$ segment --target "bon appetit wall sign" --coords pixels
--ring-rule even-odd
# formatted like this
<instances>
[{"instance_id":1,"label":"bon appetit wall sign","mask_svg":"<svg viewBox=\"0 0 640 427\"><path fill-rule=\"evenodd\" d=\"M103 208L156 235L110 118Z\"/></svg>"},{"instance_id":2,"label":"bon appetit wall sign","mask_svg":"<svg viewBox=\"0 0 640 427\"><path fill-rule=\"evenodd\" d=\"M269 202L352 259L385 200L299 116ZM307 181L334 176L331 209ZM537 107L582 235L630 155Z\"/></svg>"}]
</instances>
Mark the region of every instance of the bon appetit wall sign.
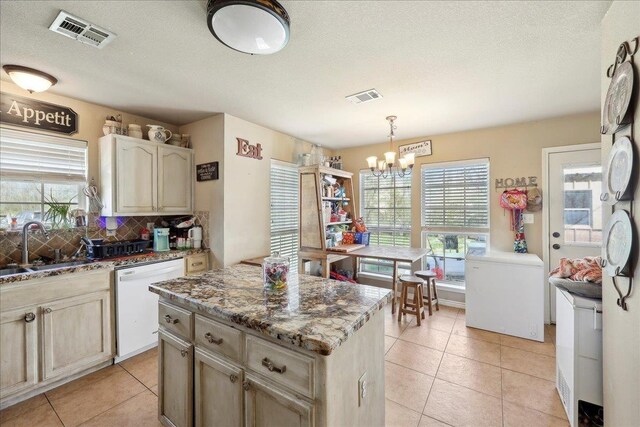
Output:
<instances>
[{"instance_id":1,"label":"bon appetit wall sign","mask_svg":"<svg viewBox=\"0 0 640 427\"><path fill-rule=\"evenodd\" d=\"M5 93L0 93L0 122L16 126L71 135L77 133L78 119L78 115L71 108Z\"/></svg>"}]
</instances>

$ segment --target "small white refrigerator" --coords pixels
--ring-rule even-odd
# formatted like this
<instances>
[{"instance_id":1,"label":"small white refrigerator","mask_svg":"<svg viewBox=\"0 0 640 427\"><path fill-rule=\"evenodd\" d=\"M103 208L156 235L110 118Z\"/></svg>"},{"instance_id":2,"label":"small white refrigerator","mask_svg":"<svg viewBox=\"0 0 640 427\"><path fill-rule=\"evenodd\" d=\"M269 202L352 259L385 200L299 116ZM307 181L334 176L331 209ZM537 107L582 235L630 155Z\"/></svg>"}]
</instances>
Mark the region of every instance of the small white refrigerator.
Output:
<instances>
[{"instance_id":1,"label":"small white refrigerator","mask_svg":"<svg viewBox=\"0 0 640 427\"><path fill-rule=\"evenodd\" d=\"M466 293L465 297L466 319L467 326L544 342L544 264L538 256L531 254L524 254L491 250L492 251L475 250L467 252L465 271Z\"/></svg>"},{"instance_id":2,"label":"small white refrigerator","mask_svg":"<svg viewBox=\"0 0 640 427\"><path fill-rule=\"evenodd\" d=\"M578 426L579 402L586 402L603 407L602 330L602 304L601 300L590 299L577 296L563 290L556 288L556 362L557 366L556 385L570 423L574 427Z\"/></svg>"}]
</instances>

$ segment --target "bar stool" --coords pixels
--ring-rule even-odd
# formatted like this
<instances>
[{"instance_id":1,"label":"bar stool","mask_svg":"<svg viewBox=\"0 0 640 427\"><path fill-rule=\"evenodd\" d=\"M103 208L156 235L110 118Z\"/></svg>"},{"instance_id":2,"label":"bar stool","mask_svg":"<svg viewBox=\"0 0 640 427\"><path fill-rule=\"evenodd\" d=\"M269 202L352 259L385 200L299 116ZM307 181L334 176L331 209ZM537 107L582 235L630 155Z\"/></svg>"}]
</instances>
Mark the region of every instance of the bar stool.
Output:
<instances>
[{"instance_id":1,"label":"bar stool","mask_svg":"<svg viewBox=\"0 0 640 427\"><path fill-rule=\"evenodd\" d=\"M414 275L422 279L426 282L426 289L428 310L431 317L432 313L432 304L435 300L436 311L439 311L439 301L437 293L436 280L436 273L432 271L428 270L422 270L414 273Z\"/></svg>"},{"instance_id":2,"label":"bar stool","mask_svg":"<svg viewBox=\"0 0 640 427\"><path fill-rule=\"evenodd\" d=\"M417 325L421 326L421 319L425 319L423 296L423 288L424 282L421 278L411 275L404 275L399 278L401 286L401 292L398 313L398 321L402 320L402 314L412 314L416 316L417 320ZM408 289L413 288L413 302L408 302Z\"/></svg>"}]
</instances>

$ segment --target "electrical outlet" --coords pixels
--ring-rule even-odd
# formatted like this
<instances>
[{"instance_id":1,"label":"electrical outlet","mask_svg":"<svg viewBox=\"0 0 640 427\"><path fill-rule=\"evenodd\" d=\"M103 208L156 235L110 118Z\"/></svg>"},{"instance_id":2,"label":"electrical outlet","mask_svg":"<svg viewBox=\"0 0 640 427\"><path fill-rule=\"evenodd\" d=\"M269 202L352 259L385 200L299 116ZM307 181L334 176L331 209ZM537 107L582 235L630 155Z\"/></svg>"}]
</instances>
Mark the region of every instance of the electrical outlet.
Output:
<instances>
[{"instance_id":1,"label":"electrical outlet","mask_svg":"<svg viewBox=\"0 0 640 427\"><path fill-rule=\"evenodd\" d=\"M368 385L366 379L366 374L367 376L366 370L359 379L358 382L358 405L359 407L363 405L364 401L367 396L368 392L367 389Z\"/></svg>"},{"instance_id":2,"label":"electrical outlet","mask_svg":"<svg viewBox=\"0 0 640 427\"><path fill-rule=\"evenodd\" d=\"M533 224L534 222L534 215L532 214L523 214L523 223L526 224Z\"/></svg>"}]
</instances>

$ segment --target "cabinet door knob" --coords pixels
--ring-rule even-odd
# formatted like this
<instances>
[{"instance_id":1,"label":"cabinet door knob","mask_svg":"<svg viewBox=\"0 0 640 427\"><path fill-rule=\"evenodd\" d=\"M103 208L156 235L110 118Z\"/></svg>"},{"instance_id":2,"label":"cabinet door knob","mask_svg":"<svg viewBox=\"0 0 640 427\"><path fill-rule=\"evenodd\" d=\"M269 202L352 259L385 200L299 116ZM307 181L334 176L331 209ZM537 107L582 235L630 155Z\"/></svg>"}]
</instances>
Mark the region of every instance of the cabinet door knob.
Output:
<instances>
[{"instance_id":1,"label":"cabinet door knob","mask_svg":"<svg viewBox=\"0 0 640 427\"><path fill-rule=\"evenodd\" d=\"M223 340L222 338L215 339L211 333L207 332L205 335L205 337L209 343L220 345L222 344Z\"/></svg>"},{"instance_id":2,"label":"cabinet door knob","mask_svg":"<svg viewBox=\"0 0 640 427\"><path fill-rule=\"evenodd\" d=\"M24 319L26 323L29 323L34 321L36 317L36 315L32 312L26 313Z\"/></svg>"},{"instance_id":3,"label":"cabinet door knob","mask_svg":"<svg viewBox=\"0 0 640 427\"><path fill-rule=\"evenodd\" d=\"M184 357L189 353L187 349L181 349L180 352L181 356Z\"/></svg>"},{"instance_id":4,"label":"cabinet door knob","mask_svg":"<svg viewBox=\"0 0 640 427\"><path fill-rule=\"evenodd\" d=\"M282 374L287 371L286 370L286 365L281 366L283 367L278 367L273 364L269 359L265 357L262 361L262 366L266 367L270 372L276 372Z\"/></svg>"},{"instance_id":5,"label":"cabinet door knob","mask_svg":"<svg viewBox=\"0 0 640 427\"><path fill-rule=\"evenodd\" d=\"M237 375L234 374L230 374L229 378L232 383L235 383L238 379Z\"/></svg>"},{"instance_id":6,"label":"cabinet door knob","mask_svg":"<svg viewBox=\"0 0 640 427\"><path fill-rule=\"evenodd\" d=\"M51 313L52 311L52 309L48 307L44 309L44 312L47 313Z\"/></svg>"},{"instance_id":7,"label":"cabinet door knob","mask_svg":"<svg viewBox=\"0 0 640 427\"><path fill-rule=\"evenodd\" d=\"M250 385L249 381L244 381L242 385L244 390L247 391L250 389Z\"/></svg>"},{"instance_id":8,"label":"cabinet door knob","mask_svg":"<svg viewBox=\"0 0 640 427\"><path fill-rule=\"evenodd\" d=\"M172 324L177 324L179 321L179 319L174 319L169 315L168 314L164 316L166 322Z\"/></svg>"}]
</instances>

